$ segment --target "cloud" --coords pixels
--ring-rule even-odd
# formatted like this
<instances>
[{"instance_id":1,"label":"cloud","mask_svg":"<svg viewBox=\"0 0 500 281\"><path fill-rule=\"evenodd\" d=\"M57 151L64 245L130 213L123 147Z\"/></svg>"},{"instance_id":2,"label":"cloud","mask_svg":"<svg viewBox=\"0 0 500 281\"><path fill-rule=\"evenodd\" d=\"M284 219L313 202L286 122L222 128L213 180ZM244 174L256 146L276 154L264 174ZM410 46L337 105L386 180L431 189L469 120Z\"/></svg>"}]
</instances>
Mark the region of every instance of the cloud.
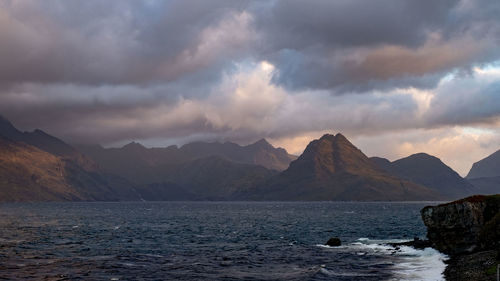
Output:
<instances>
[{"instance_id":1,"label":"cloud","mask_svg":"<svg viewBox=\"0 0 500 281\"><path fill-rule=\"evenodd\" d=\"M375 143L365 146L368 152L380 146L394 155L426 148L453 146L445 141L463 143L471 139L456 130L490 130L496 137L500 116L500 69L495 61L500 61L500 7L497 0L402 1L398 0L366 1L316 1L308 2L289 0L259 1L176 1L66 1L46 0L0 1L0 112L23 129L41 128L70 142L114 144L135 140L156 145L180 143L196 140L228 140L246 143L265 137L298 153L309 140L326 132L341 132L357 140L371 139ZM477 146L470 147L470 155L479 155L486 151ZM400 150L391 137L412 145ZM461 168L469 159L451 161ZM494 143L497 137L483 138L485 143ZM402 137L408 132L416 139L412 141ZM428 139L420 140L418 134L428 135Z\"/></svg>"},{"instance_id":2,"label":"cloud","mask_svg":"<svg viewBox=\"0 0 500 281\"><path fill-rule=\"evenodd\" d=\"M460 175L465 176L471 168L472 164L486 157L499 149L498 145L500 138L498 127L494 130L478 130L465 127L453 127L452 129L446 128L427 130L422 129L408 130L401 132L395 132L383 135L361 136L353 138L353 142L369 156L378 156L385 157L393 161L407 156L416 153L424 152L435 156L439 158L446 164L456 170Z\"/></svg>"},{"instance_id":3,"label":"cloud","mask_svg":"<svg viewBox=\"0 0 500 281\"><path fill-rule=\"evenodd\" d=\"M237 10L228 1L213 1L209 4L203 1L138 2L134 1L105 2L99 1L50 1L42 3L38 1L7 1L0 4L0 41L4 42L0 47L0 58L3 66L0 71L0 81L5 84L26 82L92 84L135 84L170 81L194 74L207 68L213 71L223 61L234 58L246 51L255 35L251 29L252 15L244 11Z\"/></svg>"}]
</instances>

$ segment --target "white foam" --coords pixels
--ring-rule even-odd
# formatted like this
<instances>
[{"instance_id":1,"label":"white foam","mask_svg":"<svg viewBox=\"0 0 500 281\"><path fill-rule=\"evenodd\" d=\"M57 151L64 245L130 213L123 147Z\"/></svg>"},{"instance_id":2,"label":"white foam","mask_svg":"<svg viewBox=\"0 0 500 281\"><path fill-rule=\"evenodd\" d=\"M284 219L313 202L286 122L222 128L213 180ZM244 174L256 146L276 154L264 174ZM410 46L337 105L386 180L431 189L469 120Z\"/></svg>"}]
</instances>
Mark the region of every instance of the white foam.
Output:
<instances>
[{"instance_id":1,"label":"white foam","mask_svg":"<svg viewBox=\"0 0 500 281\"><path fill-rule=\"evenodd\" d=\"M325 245L316 245L326 249L348 250L358 255L389 255L393 257L393 269L395 276L392 280L423 280L427 281L444 280L443 272L446 266L444 262L448 257L431 248L426 248L422 250L417 249L407 246L401 246L397 249L388 243L394 243L407 242L408 240L395 239L387 240L371 240L367 238L359 238L356 242L336 247L332 247Z\"/></svg>"},{"instance_id":2,"label":"white foam","mask_svg":"<svg viewBox=\"0 0 500 281\"><path fill-rule=\"evenodd\" d=\"M436 250L431 248L426 248L422 250L418 250L407 246L402 246L397 253L401 258L401 262L396 263L394 266L396 276L395 280L444 280L443 272L444 272L446 266L444 262L449 258L445 255L440 253Z\"/></svg>"}]
</instances>

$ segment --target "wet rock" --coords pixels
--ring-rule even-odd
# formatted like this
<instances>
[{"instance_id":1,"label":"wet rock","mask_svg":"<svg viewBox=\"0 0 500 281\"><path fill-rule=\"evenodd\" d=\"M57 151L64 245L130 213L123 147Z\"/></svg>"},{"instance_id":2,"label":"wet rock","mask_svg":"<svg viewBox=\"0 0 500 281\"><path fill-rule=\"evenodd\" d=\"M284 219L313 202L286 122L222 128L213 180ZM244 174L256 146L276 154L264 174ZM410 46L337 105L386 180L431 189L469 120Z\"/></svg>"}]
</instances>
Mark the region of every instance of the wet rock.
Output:
<instances>
[{"instance_id":1,"label":"wet rock","mask_svg":"<svg viewBox=\"0 0 500 281\"><path fill-rule=\"evenodd\" d=\"M404 242L396 243L389 243L390 246L395 247L396 251L400 249L400 246L408 246L412 247L416 249L422 249L426 248L431 247L431 242L428 240L421 240L420 238L416 237L415 237L413 241Z\"/></svg>"},{"instance_id":2,"label":"wet rock","mask_svg":"<svg viewBox=\"0 0 500 281\"><path fill-rule=\"evenodd\" d=\"M421 213L424 224L427 226L427 236L433 247L443 253L451 255L465 253L471 253L483 250L487 250L496 248L500 246L500 209L500 195L485 196L477 195L449 203L436 206L429 206L422 209Z\"/></svg>"},{"instance_id":3,"label":"wet rock","mask_svg":"<svg viewBox=\"0 0 500 281\"><path fill-rule=\"evenodd\" d=\"M337 237L333 237L329 239L326 243L326 245L331 246L340 246L341 244L341 240Z\"/></svg>"},{"instance_id":4,"label":"wet rock","mask_svg":"<svg viewBox=\"0 0 500 281\"><path fill-rule=\"evenodd\" d=\"M432 246L441 252L448 254L450 258L447 262L447 267L444 273L446 280L462 281L479 280L496 280L496 268L500 261L500 194L488 196L478 195L433 207L425 207L421 212L422 218L427 228L427 236Z\"/></svg>"}]
</instances>

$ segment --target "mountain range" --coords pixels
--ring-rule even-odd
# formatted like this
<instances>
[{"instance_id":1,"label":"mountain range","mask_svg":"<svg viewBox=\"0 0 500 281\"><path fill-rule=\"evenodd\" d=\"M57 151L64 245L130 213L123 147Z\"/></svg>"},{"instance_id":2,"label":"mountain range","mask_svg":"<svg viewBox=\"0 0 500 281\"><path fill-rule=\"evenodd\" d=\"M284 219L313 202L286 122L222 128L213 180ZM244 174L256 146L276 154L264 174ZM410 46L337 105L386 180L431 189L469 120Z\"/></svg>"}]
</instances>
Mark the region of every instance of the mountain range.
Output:
<instances>
[{"instance_id":1,"label":"mountain range","mask_svg":"<svg viewBox=\"0 0 500 281\"><path fill-rule=\"evenodd\" d=\"M264 139L249 145L243 146L230 142L220 143L195 142L178 147L147 148L134 141L120 148L105 148L99 145L71 145L40 130L21 132L6 119L0 116L0 201L52 201L195 200L311 200L366 201L383 200L387 201L442 200L454 199L477 193L499 193L500 174L494 172L498 152L491 157L474 164L466 180L436 157L421 152L392 162L386 159L377 157L369 158L341 134L332 135L328 134L310 143L299 157L290 154L281 148L275 148Z\"/></svg>"},{"instance_id":2,"label":"mountain range","mask_svg":"<svg viewBox=\"0 0 500 281\"><path fill-rule=\"evenodd\" d=\"M365 201L376 200L404 201L409 200L436 200L441 198L440 194L429 188L393 176L376 166L370 159L351 143L341 134L333 135L327 134L309 144L301 156L290 164L288 169L270 179L262 186L246 195L251 198L269 200L329 200L346 201L361 200Z\"/></svg>"}]
</instances>

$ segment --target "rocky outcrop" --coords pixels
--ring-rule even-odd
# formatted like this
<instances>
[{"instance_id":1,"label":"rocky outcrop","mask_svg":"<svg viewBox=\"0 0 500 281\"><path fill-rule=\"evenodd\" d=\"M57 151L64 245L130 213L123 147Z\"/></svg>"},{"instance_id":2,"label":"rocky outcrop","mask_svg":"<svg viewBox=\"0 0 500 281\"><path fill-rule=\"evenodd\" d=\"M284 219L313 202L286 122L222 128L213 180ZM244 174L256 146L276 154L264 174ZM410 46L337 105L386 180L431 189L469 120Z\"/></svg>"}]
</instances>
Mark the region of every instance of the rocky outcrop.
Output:
<instances>
[{"instance_id":1,"label":"rocky outcrop","mask_svg":"<svg viewBox=\"0 0 500 281\"><path fill-rule=\"evenodd\" d=\"M496 265L500 263L500 194L488 196L477 195L442 205L425 207L421 212L422 218L427 228L427 236L432 246L438 250L450 256L447 267L444 273L447 280L495 280Z\"/></svg>"},{"instance_id":2,"label":"rocky outcrop","mask_svg":"<svg viewBox=\"0 0 500 281\"><path fill-rule=\"evenodd\" d=\"M427 236L432 243L433 247L446 254L451 254L470 253L499 246L500 236L500 232L496 231L500 225L500 195L485 196L477 195L449 203L436 206L429 206L422 209L421 213L424 223L427 227Z\"/></svg>"}]
</instances>

